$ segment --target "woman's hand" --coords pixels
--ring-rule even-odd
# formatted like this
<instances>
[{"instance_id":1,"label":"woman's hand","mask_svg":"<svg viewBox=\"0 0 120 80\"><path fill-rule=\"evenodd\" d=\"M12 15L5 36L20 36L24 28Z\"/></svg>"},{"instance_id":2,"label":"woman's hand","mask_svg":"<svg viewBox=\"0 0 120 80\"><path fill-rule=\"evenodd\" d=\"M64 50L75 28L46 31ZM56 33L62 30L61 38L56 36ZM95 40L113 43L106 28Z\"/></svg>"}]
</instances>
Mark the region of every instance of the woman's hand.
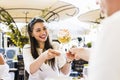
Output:
<instances>
[{"instance_id":1,"label":"woman's hand","mask_svg":"<svg viewBox=\"0 0 120 80\"><path fill-rule=\"evenodd\" d=\"M75 55L70 52L68 52L66 53L67 61L68 62L73 61L75 59Z\"/></svg>"},{"instance_id":2,"label":"woman's hand","mask_svg":"<svg viewBox=\"0 0 120 80\"><path fill-rule=\"evenodd\" d=\"M50 49L49 49L42 54L45 54L46 59L48 60L60 55L60 52L56 50Z\"/></svg>"}]
</instances>

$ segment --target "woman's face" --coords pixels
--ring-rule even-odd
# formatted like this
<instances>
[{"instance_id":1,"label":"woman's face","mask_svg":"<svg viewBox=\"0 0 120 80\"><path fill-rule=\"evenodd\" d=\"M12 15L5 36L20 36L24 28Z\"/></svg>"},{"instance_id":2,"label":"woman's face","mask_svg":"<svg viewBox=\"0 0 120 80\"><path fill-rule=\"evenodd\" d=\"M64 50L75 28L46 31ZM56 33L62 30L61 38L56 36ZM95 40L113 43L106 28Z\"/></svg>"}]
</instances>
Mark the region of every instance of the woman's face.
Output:
<instances>
[{"instance_id":1,"label":"woman's face","mask_svg":"<svg viewBox=\"0 0 120 80\"><path fill-rule=\"evenodd\" d=\"M39 42L45 42L47 40L48 34L46 27L43 22L38 22L34 24L33 27L32 37L33 37Z\"/></svg>"}]
</instances>

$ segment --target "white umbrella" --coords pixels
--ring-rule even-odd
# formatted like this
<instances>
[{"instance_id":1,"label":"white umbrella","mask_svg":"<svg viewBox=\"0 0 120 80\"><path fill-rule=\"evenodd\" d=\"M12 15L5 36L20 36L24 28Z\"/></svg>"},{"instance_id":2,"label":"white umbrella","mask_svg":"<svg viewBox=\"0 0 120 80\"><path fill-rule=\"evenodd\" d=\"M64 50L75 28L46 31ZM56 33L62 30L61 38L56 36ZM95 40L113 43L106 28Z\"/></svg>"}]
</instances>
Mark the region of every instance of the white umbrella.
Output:
<instances>
[{"instance_id":1,"label":"white umbrella","mask_svg":"<svg viewBox=\"0 0 120 80\"><path fill-rule=\"evenodd\" d=\"M102 19L104 19L103 15L101 14L99 9L95 9L97 10L92 10L80 15L78 18L80 21L84 22L95 23L99 24Z\"/></svg>"},{"instance_id":2,"label":"white umbrella","mask_svg":"<svg viewBox=\"0 0 120 80\"><path fill-rule=\"evenodd\" d=\"M62 1L56 0L0 0L0 7L4 8L13 18L15 21L20 22L28 22L29 20L30 19L36 16L41 16L41 14L43 18L44 17L47 21L51 21L58 20L56 21L63 19L71 17L75 15L79 12L79 9L76 7L68 3Z\"/></svg>"}]
</instances>

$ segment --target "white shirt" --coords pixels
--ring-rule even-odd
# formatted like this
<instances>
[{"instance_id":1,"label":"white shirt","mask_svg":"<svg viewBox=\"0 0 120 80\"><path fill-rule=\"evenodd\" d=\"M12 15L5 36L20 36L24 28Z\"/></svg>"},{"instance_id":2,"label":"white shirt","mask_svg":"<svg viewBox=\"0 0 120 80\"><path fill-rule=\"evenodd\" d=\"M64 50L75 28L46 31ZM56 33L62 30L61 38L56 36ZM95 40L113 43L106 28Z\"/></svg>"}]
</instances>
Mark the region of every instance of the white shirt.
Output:
<instances>
[{"instance_id":1,"label":"white shirt","mask_svg":"<svg viewBox=\"0 0 120 80\"><path fill-rule=\"evenodd\" d=\"M95 51L96 49L95 53L92 54L90 58L89 71L88 80L120 80L120 61L119 63L120 57L120 11L113 14L113 15L105 19L101 25L103 26L103 30L98 37L98 42L97 40Z\"/></svg>"},{"instance_id":2,"label":"white shirt","mask_svg":"<svg viewBox=\"0 0 120 80\"><path fill-rule=\"evenodd\" d=\"M43 80L48 77L52 77L59 76L59 72L60 74L59 70L62 66L63 68L63 66L66 62L66 61L65 57L61 54L61 56L57 57L55 57L55 66L56 70L54 70L47 64L43 63L41 67L40 66L41 70L36 71L34 74L30 74L30 69L29 71L30 65L34 60L31 54L30 50L30 46L28 45L26 45L23 50L23 56L24 60L25 68L30 75L29 76L29 80ZM40 50L39 51L40 53Z\"/></svg>"},{"instance_id":3,"label":"white shirt","mask_svg":"<svg viewBox=\"0 0 120 80\"><path fill-rule=\"evenodd\" d=\"M5 63L4 65L0 65L0 79L7 80L11 80L9 72L9 66Z\"/></svg>"}]
</instances>

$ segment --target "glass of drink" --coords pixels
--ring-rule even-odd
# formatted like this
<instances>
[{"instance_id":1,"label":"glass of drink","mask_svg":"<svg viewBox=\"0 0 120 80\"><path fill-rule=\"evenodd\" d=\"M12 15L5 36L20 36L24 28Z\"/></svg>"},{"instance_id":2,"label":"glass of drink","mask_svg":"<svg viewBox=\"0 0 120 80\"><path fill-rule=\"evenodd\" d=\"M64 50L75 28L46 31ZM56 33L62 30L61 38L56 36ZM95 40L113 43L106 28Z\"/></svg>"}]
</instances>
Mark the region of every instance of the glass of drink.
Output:
<instances>
[{"instance_id":1,"label":"glass of drink","mask_svg":"<svg viewBox=\"0 0 120 80\"><path fill-rule=\"evenodd\" d=\"M63 48L65 44L69 43L71 39L71 37L70 33L68 29L60 29L60 31L58 33L58 41L62 44L62 48ZM68 49L68 46L66 46L65 51L69 50Z\"/></svg>"},{"instance_id":2,"label":"glass of drink","mask_svg":"<svg viewBox=\"0 0 120 80\"><path fill-rule=\"evenodd\" d=\"M70 31L69 33L68 29L60 29L59 33L58 34L58 41L63 44L67 43L71 40Z\"/></svg>"}]
</instances>

